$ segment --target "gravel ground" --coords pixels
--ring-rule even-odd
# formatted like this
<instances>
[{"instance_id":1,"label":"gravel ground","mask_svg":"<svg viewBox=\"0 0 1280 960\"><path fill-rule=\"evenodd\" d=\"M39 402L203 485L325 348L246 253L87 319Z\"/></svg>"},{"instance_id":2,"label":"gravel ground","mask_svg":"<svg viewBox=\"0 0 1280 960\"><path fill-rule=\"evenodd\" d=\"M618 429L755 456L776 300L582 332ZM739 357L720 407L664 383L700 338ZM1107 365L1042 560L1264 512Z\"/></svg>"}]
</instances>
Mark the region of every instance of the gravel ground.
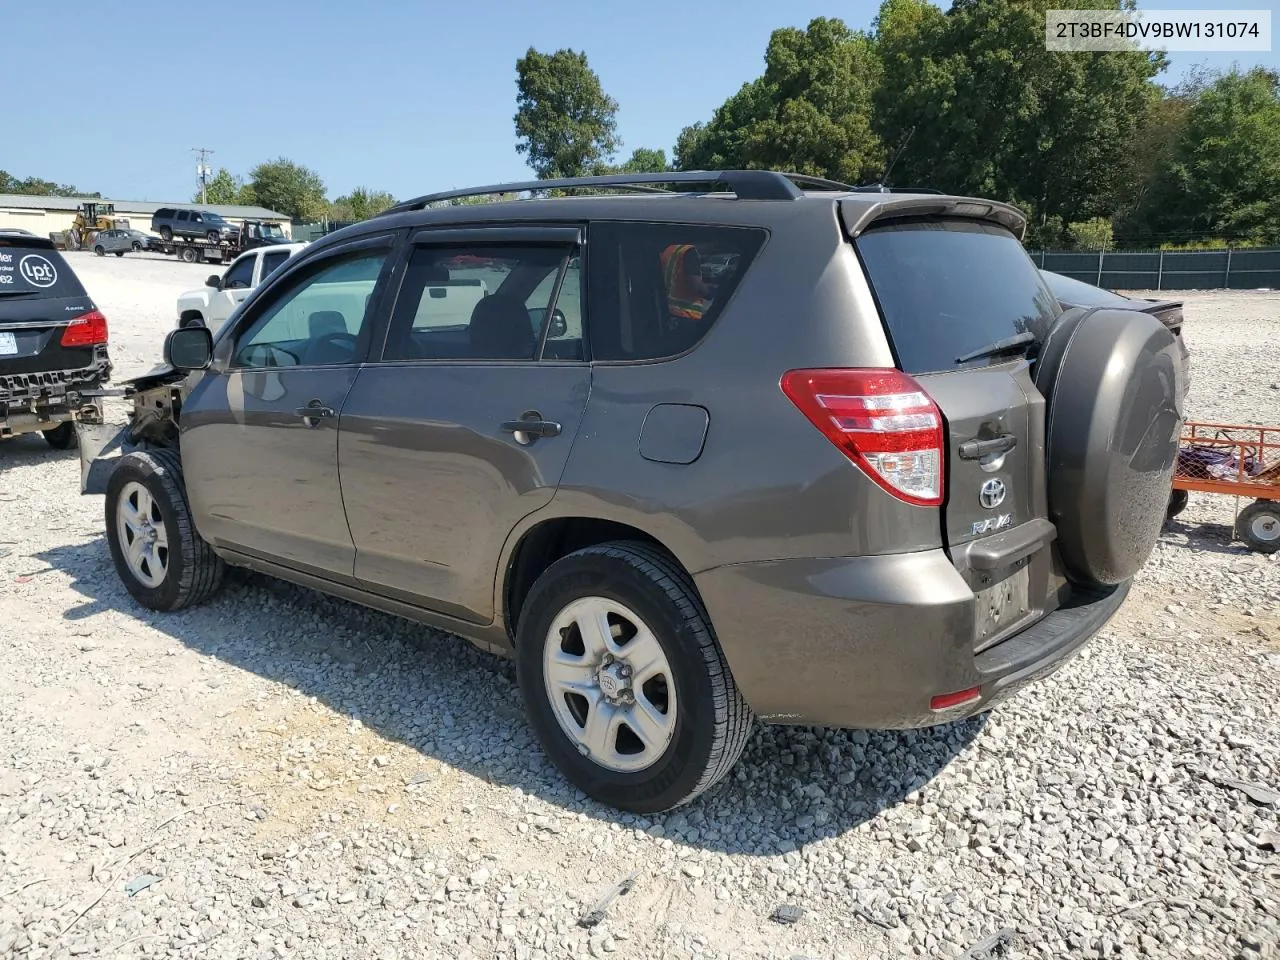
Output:
<instances>
[{"instance_id":1,"label":"gravel ground","mask_svg":"<svg viewBox=\"0 0 1280 960\"><path fill-rule=\"evenodd\" d=\"M1058 674L984 719L911 734L762 727L729 780L676 814L642 819L598 807L564 785L527 733L510 664L480 654L463 641L258 576L238 575L213 604L172 617L134 606L114 576L102 535L102 498L77 496L77 459L27 437L0 447L0 957L505 957L957 957L999 930L1013 931L1008 957L1274 957L1280 954L1280 815L1233 780L1280 788L1280 564L1230 542L1231 500L1198 495L1165 535L1122 610L1101 637ZM1188 296L1187 336L1196 366L1193 417L1280 422L1280 294L1209 294ZM178 293L211 271L167 260L71 257L110 322L121 377L153 363ZM635 886L590 930L576 925L597 898L635 870ZM790 926L768 919L785 902L804 911Z\"/></svg>"}]
</instances>

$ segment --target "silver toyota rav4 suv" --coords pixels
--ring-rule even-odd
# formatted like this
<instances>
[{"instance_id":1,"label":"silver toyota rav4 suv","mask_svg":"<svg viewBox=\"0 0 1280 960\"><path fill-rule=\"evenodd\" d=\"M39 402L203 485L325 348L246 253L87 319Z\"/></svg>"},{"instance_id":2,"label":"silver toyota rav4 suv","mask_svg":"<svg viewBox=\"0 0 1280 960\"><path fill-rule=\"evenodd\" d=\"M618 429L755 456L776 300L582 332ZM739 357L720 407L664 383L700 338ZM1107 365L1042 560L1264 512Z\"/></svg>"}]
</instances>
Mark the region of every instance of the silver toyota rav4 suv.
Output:
<instances>
[{"instance_id":1,"label":"silver toyota rav4 suv","mask_svg":"<svg viewBox=\"0 0 1280 960\"><path fill-rule=\"evenodd\" d=\"M422 197L312 243L253 292L216 334L194 326L169 333L163 366L130 384L136 416L111 442L82 443L84 492L105 494L106 539L123 584L144 607L172 612L214 596L226 564L243 566L457 633L514 659L529 719L551 759L571 782L605 804L645 813L677 806L712 786L734 766L755 722L882 728L936 725L985 711L1023 685L1053 672L1114 614L1154 544L1165 513L1182 415L1183 368L1173 332L1138 310L1062 309L1019 242L1025 223L1018 210L990 200L859 188L769 171L718 171L510 184ZM558 196L451 206L458 196L554 191Z\"/></svg>"}]
</instances>

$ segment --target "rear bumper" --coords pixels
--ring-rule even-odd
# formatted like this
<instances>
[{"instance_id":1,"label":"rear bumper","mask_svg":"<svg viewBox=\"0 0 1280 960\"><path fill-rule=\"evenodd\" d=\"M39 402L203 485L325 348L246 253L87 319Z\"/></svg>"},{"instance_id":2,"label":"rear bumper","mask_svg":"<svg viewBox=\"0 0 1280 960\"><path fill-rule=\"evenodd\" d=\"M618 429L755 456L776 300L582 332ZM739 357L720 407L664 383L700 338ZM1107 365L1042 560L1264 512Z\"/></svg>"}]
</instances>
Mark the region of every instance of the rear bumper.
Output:
<instances>
[{"instance_id":1,"label":"rear bumper","mask_svg":"<svg viewBox=\"0 0 1280 960\"><path fill-rule=\"evenodd\" d=\"M52 429L65 422L101 423L103 417L103 407L100 397L84 395L100 386L100 380L78 382L51 382L16 394L0 388L0 438Z\"/></svg>"},{"instance_id":2,"label":"rear bumper","mask_svg":"<svg viewBox=\"0 0 1280 960\"><path fill-rule=\"evenodd\" d=\"M984 712L1030 682L1052 674L1102 628L1124 601L1129 584L1101 593L1075 593L1069 603L979 654L973 652L974 596L942 549L881 557L804 559L732 565L707 571L695 578L738 686L755 712L767 722L870 728L906 728L931 726ZM932 697L977 687L981 696L946 710L931 710Z\"/></svg>"}]
</instances>

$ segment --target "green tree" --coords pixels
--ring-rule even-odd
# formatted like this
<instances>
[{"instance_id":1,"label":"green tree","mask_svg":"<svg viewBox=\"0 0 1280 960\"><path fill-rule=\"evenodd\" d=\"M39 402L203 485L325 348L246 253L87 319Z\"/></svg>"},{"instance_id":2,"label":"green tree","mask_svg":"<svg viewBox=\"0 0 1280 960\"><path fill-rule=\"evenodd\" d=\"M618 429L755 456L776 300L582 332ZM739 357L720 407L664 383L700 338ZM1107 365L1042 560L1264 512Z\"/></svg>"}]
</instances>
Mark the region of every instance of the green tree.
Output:
<instances>
[{"instance_id":1,"label":"green tree","mask_svg":"<svg viewBox=\"0 0 1280 960\"><path fill-rule=\"evenodd\" d=\"M250 187L255 204L283 213L300 220L315 219L323 215L327 208L326 189L320 176L309 168L282 157L275 160L261 163L250 172Z\"/></svg>"},{"instance_id":2,"label":"green tree","mask_svg":"<svg viewBox=\"0 0 1280 960\"><path fill-rule=\"evenodd\" d=\"M246 200L246 185L243 178L232 174L225 168L219 168L215 174L205 185L205 202L209 204L233 204L252 203L252 200ZM198 189L193 197L193 202L199 202L201 195Z\"/></svg>"},{"instance_id":3,"label":"green tree","mask_svg":"<svg viewBox=\"0 0 1280 960\"><path fill-rule=\"evenodd\" d=\"M708 124L694 124L682 131L675 147L676 165L681 169L774 168L856 182L875 176L884 162L884 149L872 126L872 98L879 84L880 65L871 36L850 30L840 19L818 17L804 29L784 28L773 31L766 51L764 75L745 85L716 110Z\"/></svg>"},{"instance_id":4,"label":"green tree","mask_svg":"<svg viewBox=\"0 0 1280 960\"><path fill-rule=\"evenodd\" d=\"M672 170L663 149L637 148L626 161L621 164L598 163L588 170L590 175L605 175L613 173L663 173Z\"/></svg>"},{"instance_id":5,"label":"green tree","mask_svg":"<svg viewBox=\"0 0 1280 960\"><path fill-rule=\"evenodd\" d=\"M101 194L97 192L89 193L81 191L74 186L47 181L37 177L18 178L0 169L0 193L35 196L100 198Z\"/></svg>"},{"instance_id":6,"label":"green tree","mask_svg":"<svg viewBox=\"0 0 1280 960\"><path fill-rule=\"evenodd\" d=\"M1043 222L1056 216L1073 221L1111 215L1133 177L1127 154L1161 92L1152 79L1165 67L1165 56L1137 51L1046 53L1044 47L1045 10L1061 5L1055 0L956 0L945 14L927 0L886 0L876 21L876 37L884 74L876 98L876 127L887 145L896 147L915 131L893 174L893 181L1020 202ZM1077 0L1078 8L1118 9L1119 0Z\"/></svg>"},{"instance_id":7,"label":"green tree","mask_svg":"<svg viewBox=\"0 0 1280 960\"><path fill-rule=\"evenodd\" d=\"M620 145L616 132L617 103L604 92L598 76L591 70L585 54L566 48L547 55L530 47L525 56L516 61L517 111L514 117L518 152L527 156L528 163L540 179L580 176L610 160Z\"/></svg>"},{"instance_id":8,"label":"green tree","mask_svg":"<svg viewBox=\"0 0 1280 960\"><path fill-rule=\"evenodd\" d=\"M1259 66L1245 73L1234 70L1220 76L1199 91L1187 112L1176 147L1167 159L1138 216L1148 234L1158 240L1184 240L1216 236L1229 240L1280 243L1280 74Z\"/></svg>"},{"instance_id":9,"label":"green tree","mask_svg":"<svg viewBox=\"0 0 1280 960\"><path fill-rule=\"evenodd\" d=\"M1110 219L1103 217L1096 217L1088 220L1069 224L1067 228L1073 245L1078 249L1090 251L1106 251L1111 249L1113 244L1113 227Z\"/></svg>"},{"instance_id":10,"label":"green tree","mask_svg":"<svg viewBox=\"0 0 1280 960\"><path fill-rule=\"evenodd\" d=\"M625 162L620 166L620 172L629 173L666 173L670 168L665 151L661 149L643 148L637 148Z\"/></svg>"},{"instance_id":11,"label":"green tree","mask_svg":"<svg viewBox=\"0 0 1280 960\"><path fill-rule=\"evenodd\" d=\"M396 204L396 197L385 191L377 191L362 187L357 187L348 194L339 197L330 204L329 215L331 219L344 220L366 220Z\"/></svg>"}]
</instances>

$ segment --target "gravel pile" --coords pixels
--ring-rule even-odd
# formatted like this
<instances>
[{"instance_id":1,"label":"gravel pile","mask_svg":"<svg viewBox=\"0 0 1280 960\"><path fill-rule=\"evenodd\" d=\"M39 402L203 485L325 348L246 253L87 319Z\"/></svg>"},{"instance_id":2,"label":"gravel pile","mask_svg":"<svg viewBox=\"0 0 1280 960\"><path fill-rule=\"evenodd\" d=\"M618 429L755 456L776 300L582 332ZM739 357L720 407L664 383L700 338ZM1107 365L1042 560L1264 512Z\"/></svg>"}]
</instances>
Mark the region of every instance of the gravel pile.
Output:
<instances>
[{"instance_id":1,"label":"gravel pile","mask_svg":"<svg viewBox=\"0 0 1280 960\"><path fill-rule=\"evenodd\" d=\"M653 957L965 957L976 944L996 944L978 957L1280 957L1280 560L1249 553L1230 539L1231 501L1193 494L1107 631L1062 671L984 719L911 734L762 727L729 780L675 814L642 819L603 809L565 786L527 733L511 666L476 651L463 641L258 576L238 575L214 604L177 616L150 615L133 605L115 578L102 537L102 499L77 497L77 460L32 439L0 446L0 957L452 958ZM1280 368L1280 296L1236 293L1192 298L1187 333L1197 366L1192 415L1227 420L1280 420L1280 396L1265 378ZM159 343L187 277L174 277L150 314L133 288L174 263L74 257L75 267L124 336ZM624 878L633 882L591 927L579 923ZM1238 347L1247 340L1262 378L1240 376ZM145 368L150 358L131 346L128 361Z\"/></svg>"}]
</instances>

